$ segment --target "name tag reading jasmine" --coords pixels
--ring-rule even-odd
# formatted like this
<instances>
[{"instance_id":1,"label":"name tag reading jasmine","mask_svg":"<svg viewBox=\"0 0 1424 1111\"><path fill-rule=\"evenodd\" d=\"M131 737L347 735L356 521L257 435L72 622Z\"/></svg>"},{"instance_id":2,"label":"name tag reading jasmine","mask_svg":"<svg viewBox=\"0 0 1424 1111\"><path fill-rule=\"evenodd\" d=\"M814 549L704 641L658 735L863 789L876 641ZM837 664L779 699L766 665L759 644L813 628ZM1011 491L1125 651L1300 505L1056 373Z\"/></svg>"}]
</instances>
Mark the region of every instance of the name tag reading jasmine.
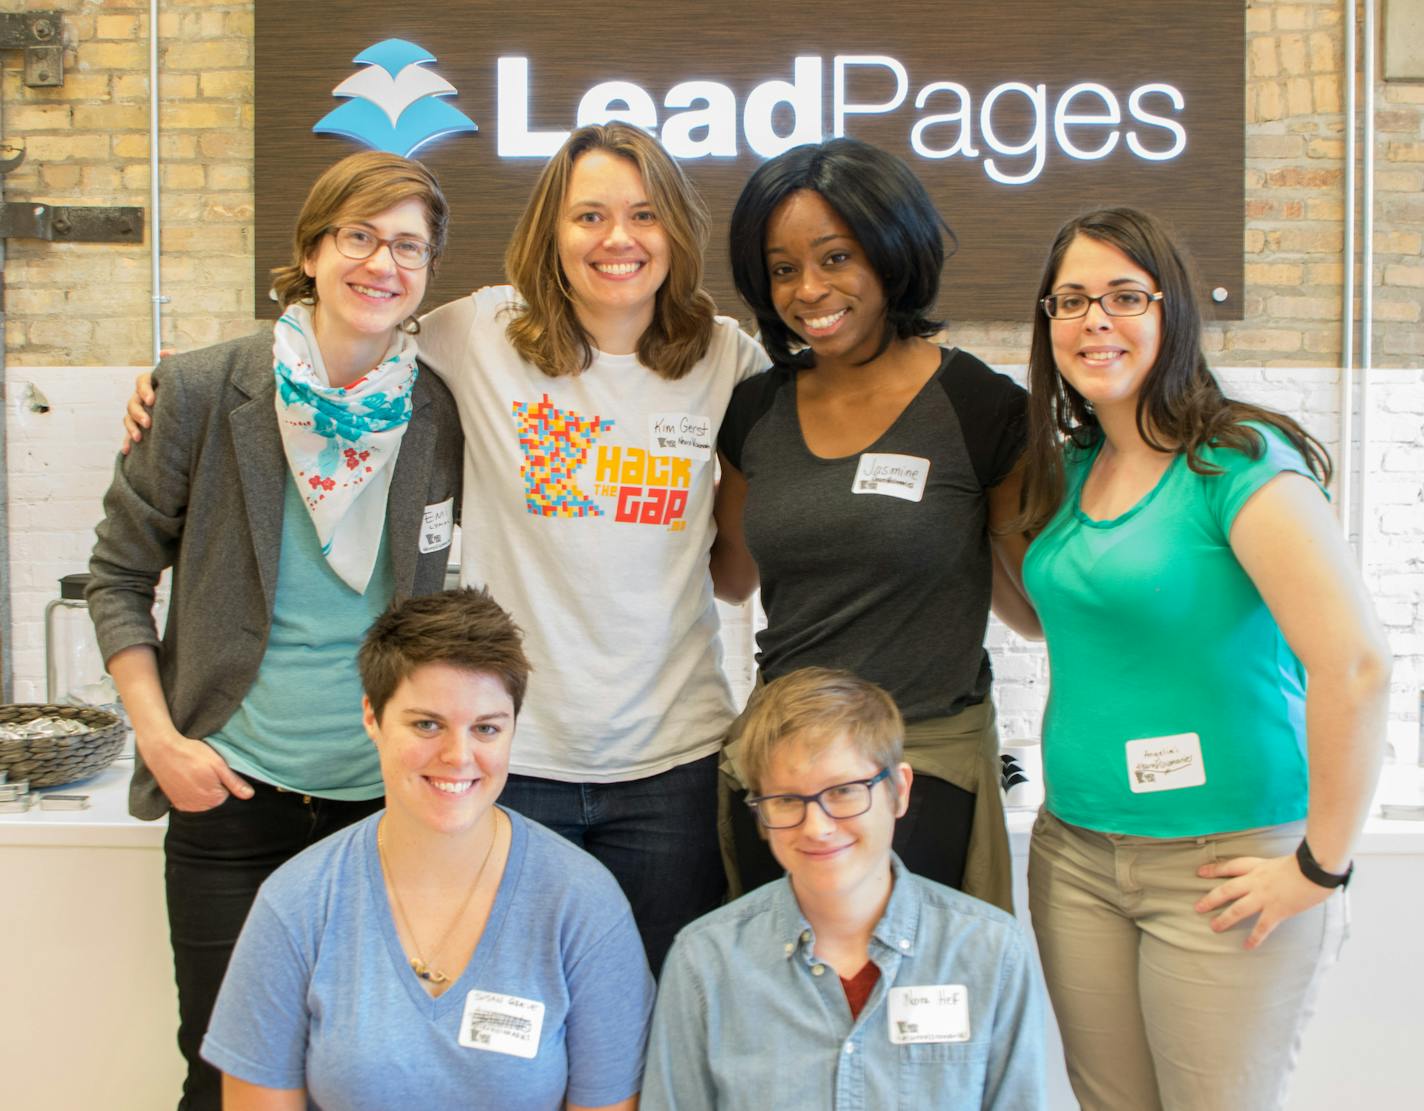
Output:
<instances>
[{"instance_id":1,"label":"name tag reading jasmine","mask_svg":"<svg viewBox=\"0 0 1424 1111\"><path fill-rule=\"evenodd\" d=\"M703 460L711 459L714 438L711 418L705 415L681 413L656 413L649 416L649 449L653 454Z\"/></svg>"},{"instance_id":2,"label":"name tag reading jasmine","mask_svg":"<svg viewBox=\"0 0 1424 1111\"><path fill-rule=\"evenodd\" d=\"M1201 786L1206 782L1199 735L1195 733L1182 734L1134 740L1126 743L1128 785L1133 793L1147 793Z\"/></svg>"},{"instance_id":3,"label":"name tag reading jasmine","mask_svg":"<svg viewBox=\"0 0 1424 1111\"><path fill-rule=\"evenodd\" d=\"M897 1044L952 1043L967 1042L971 1035L967 987L952 984L893 988L889 992L887 1011L890 1041Z\"/></svg>"},{"instance_id":4,"label":"name tag reading jasmine","mask_svg":"<svg viewBox=\"0 0 1424 1111\"><path fill-rule=\"evenodd\" d=\"M461 1021L459 1044L465 1047L533 1059L538 1051L545 1006L542 1002L487 991L473 990L468 993Z\"/></svg>"},{"instance_id":5,"label":"name tag reading jasmine","mask_svg":"<svg viewBox=\"0 0 1424 1111\"><path fill-rule=\"evenodd\" d=\"M922 499L930 468L930 461L924 458L894 454L866 453L861 455L851 490L856 494L878 494L919 503Z\"/></svg>"}]
</instances>

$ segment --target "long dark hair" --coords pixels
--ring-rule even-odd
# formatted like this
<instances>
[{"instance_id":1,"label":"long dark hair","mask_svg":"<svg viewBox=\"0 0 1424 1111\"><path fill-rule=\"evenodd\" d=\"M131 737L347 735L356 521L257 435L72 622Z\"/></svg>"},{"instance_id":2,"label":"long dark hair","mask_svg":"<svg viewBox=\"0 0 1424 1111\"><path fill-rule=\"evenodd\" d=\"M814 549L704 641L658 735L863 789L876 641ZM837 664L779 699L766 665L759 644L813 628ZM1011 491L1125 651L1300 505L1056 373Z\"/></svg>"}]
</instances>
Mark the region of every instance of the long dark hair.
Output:
<instances>
[{"instance_id":1,"label":"long dark hair","mask_svg":"<svg viewBox=\"0 0 1424 1111\"><path fill-rule=\"evenodd\" d=\"M848 225L881 282L887 307L886 327L877 356L895 339L935 336L945 323L928 318L938 295L941 270L947 256L941 231L950 235L952 254L956 241L917 177L902 160L867 143L843 137L818 144L795 147L763 163L748 181L737 200L729 226L733 277L739 295L756 316L762 343L774 363L805 368L814 365L814 357L775 311L765 254L766 228L777 208L791 195L805 189L819 194Z\"/></svg>"},{"instance_id":2,"label":"long dark hair","mask_svg":"<svg viewBox=\"0 0 1424 1111\"><path fill-rule=\"evenodd\" d=\"M1328 484L1333 470L1326 448L1295 421L1277 411L1225 397L1201 350L1201 320L1191 268L1166 228L1152 215L1130 208L1107 208L1088 213L1067 222L1054 239L1039 286L1038 302L1051 292L1065 253L1079 234L1114 247L1152 277L1163 295L1160 351L1141 386L1136 411L1137 430L1145 442L1157 451L1185 453L1189 468L1200 474L1220 474L1220 469L1200 458L1203 448L1217 444L1259 459L1265 447L1258 432L1246 426L1246 421L1272 425L1290 441L1322 484ZM1037 533L1048 523L1063 501L1066 485L1060 449L1065 441L1086 449L1103 439L1103 430L1089 402L1059 373L1053 356L1050 320L1036 303L1030 357L1027 443L1023 463L1023 510L1007 531Z\"/></svg>"}]
</instances>

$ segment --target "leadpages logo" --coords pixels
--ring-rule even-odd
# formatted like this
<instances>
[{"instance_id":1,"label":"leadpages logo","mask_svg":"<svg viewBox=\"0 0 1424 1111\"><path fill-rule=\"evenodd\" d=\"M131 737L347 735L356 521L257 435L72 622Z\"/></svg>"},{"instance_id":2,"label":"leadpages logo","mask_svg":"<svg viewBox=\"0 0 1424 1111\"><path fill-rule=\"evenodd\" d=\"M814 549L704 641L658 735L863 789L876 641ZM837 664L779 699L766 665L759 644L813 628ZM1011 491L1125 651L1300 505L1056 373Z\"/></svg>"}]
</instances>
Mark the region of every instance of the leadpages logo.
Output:
<instances>
[{"instance_id":1,"label":"leadpages logo","mask_svg":"<svg viewBox=\"0 0 1424 1111\"><path fill-rule=\"evenodd\" d=\"M443 98L456 96L457 88L426 66L437 58L415 43L390 38L365 49L352 60L366 66L338 84L332 95L352 99L330 112L313 127L313 132L344 135L368 147L408 157L421 146L452 134L479 131L476 123Z\"/></svg>"},{"instance_id":2,"label":"leadpages logo","mask_svg":"<svg viewBox=\"0 0 1424 1111\"><path fill-rule=\"evenodd\" d=\"M740 104L732 87L714 80L683 80L665 91L660 107L652 92L631 80L600 81L582 95L574 126L626 120L656 135L675 158L738 157L740 142L765 159L798 145L826 139L828 99L830 136L844 136L855 117L907 114L910 102L916 114L908 129L908 147L921 158L978 160L986 176L1002 185L1026 185L1039 178L1051 150L1080 162L1104 159L1122 144L1132 156L1152 163L1174 160L1187 148L1187 130L1172 116L1185 110L1185 99L1178 87L1160 82L1142 84L1121 95L1101 81L1078 81L1053 99L1044 83L1005 81L978 95L959 82L936 80L920 85L911 100L912 80L902 61L886 55L836 55L831 60L828 98L823 57L795 57L790 80L772 79L754 86ZM503 56L497 60L497 153L502 157L550 157L570 132L530 128L532 91L529 58ZM893 81L894 93L887 99L869 102L855 99L852 86L875 69ZM1005 114L1029 120L1027 136L1006 138Z\"/></svg>"},{"instance_id":3,"label":"leadpages logo","mask_svg":"<svg viewBox=\"0 0 1424 1111\"><path fill-rule=\"evenodd\" d=\"M789 79L775 78L756 84L742 100L726 83L701 79L677 82L658 99L639 83L623 79L598 82L583 93L575 113L574 127L624 120L653 133L673 157L683 160L738 157L744 148L767 159L795 146L850 134L857 116L907 116L907 146L920 158L939 161L957 158L978 163L987 177L1003 186L1029 185L1041 175L1051 153L1084 163L1104 159L1121 147L1133 157L1152 163L1173 161L1185 151L1189 137L1179 118L1187 104L1175 85L1149 81L1121 94L1103 81L1079 81L1053 97L1044 82L1004 81L978 94L958 81L932 80L915 88L905 64L888 55L835 55L828 69L822 56L796 56ZM435 57L412 43L393 39L374 45L353 59L368 66L338 85L332 94L354 98L322 119L313 130L345 135L369 146L404 154L445 135L479 130L471 120L441 98L455 95L455 87L424 66ZM500 158L549 158L560 148L570 131L531 128L531 105L535 98L529 58L507 55L496 60L497 152ZM857 81L868 76L888 77L894 91L887 99L867 101L855 96Z\"/></svg>"}]
</instances>

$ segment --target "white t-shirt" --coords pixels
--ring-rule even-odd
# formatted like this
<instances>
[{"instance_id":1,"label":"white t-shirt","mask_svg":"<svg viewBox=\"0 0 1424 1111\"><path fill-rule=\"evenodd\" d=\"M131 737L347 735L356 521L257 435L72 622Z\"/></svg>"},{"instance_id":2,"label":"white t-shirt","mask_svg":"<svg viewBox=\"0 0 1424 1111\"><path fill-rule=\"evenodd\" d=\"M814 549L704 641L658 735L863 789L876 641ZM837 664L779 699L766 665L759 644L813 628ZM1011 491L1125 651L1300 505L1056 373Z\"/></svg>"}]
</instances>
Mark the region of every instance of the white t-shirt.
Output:
<instances>
[{"instance_id":1,"label":"white t-shirt","mask_svg":"<svg viewBox=\"0 0 1424 1111\"><path fill-rule=\"evenodd\" d=\"M556 780L612 782L651 776L715 752L735 711L723 672L717 618L708 570L717 433L734 386L768 364L762 349L730 319L718 317L707 355L683 379L669 382L640 365L636 355L596 354L592 365L581 374L550 378L520 357L505 338L516 291L507 286L487 288L433 311L422 319L421 358L441 376L456 399L465 436L462 581L487 588L523 629L533 670L513 749L512 771Z\"/></svg>"}]
</instances>

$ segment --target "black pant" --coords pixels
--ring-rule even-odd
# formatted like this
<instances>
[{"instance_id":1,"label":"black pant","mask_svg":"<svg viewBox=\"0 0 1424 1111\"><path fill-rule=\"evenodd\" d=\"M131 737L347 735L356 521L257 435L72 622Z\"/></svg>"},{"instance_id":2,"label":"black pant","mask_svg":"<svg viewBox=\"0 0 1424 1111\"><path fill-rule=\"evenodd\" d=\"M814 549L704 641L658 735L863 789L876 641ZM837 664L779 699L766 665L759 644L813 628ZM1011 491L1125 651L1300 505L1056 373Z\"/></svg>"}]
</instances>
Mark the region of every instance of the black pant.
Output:
<instances>
[{"instance_id":1,"label":"black pant","mask_svg":"<svg viewBox=\"0 0 1424 1111\"><path fill-rule=\"evenodd\" d=\"M179 1111L221 1111L221 1074L200 1058L199 1051L232 951L259 886L276 868L309 845L382 807L384 800L338 801L287 792L257 781L250 781L255 793L250 800L231 798L212 810L194 813L171 811L165 842L165 876L167 903L180 1013L178 1043L188 1067Z\"/></svg>"},{"instance_id":2,"label":"black pant","mask_svg":"<svg viewBox=\"0 0 1424 1111\"><path fill-rule=\"evenodd\" d=\"M957 889L961 889L975 805L975 795L941 779L918 773L913 780L907 813L897 821L892 847L912 873ZM759 831L756 817L744 803L745 790L732 796L731 819L737 864L744 892L750 891L785 874Z\"/></svg>"},{"instance_id":3,"label":"black pant","mask_svg":"<svg viewBox=\"0 0 1424 1111\"><path fill-rule=\"evenodd\" d=\"M653 974L658 975L676 933L685 925L719 906L726 888L717 835L717 758L714 754L651 777L611 783L571 783L511 774L501 797L501 803L542 824L589 852L614 875L629 901Z\"/></svg>"}]
</instances>

